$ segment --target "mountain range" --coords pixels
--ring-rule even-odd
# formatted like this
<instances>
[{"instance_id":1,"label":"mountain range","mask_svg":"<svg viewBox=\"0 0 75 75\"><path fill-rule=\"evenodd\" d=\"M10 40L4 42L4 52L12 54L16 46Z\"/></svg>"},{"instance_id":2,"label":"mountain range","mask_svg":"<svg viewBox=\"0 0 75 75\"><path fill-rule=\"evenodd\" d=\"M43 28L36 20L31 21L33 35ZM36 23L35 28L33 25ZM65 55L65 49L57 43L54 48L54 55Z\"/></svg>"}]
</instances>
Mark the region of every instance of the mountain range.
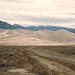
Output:
<instances>
[{"instance_id":1,"label":"mountain range","mask_svg":"<svg viewBox=\"0 0 75 75\"><path fill-rule=\"evenodd\" d=\"M2 21L0 21L0 29L24 29L33 31L44 30L50 30L55 31L63 29L71 32L75 33L75 29L71 28L62 27L56 26L32 26L24 27L21 25L16 24L12 25L6 22Z\"/></svg>"}]
</instances>

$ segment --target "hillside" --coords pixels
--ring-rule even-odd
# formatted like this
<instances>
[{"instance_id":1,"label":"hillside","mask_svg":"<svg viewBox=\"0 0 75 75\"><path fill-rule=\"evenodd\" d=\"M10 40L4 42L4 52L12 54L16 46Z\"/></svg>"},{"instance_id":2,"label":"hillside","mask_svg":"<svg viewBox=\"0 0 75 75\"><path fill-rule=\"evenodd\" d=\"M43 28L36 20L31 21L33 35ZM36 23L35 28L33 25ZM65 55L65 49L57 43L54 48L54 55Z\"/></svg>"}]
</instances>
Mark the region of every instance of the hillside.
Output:
<instances>
[{"instance_id":1,"label":"hillside","mask_svg":"<svg viewBox=\"0 0 75 75\"><path fill-rule=\"evenodd\" d=\"M2 21L0 21L0 29L14 29L14 27L10 24L6 22Z\"/></svg>"},{"instance_id":2,"label":"hillside","mask_svg":"<svg viewBox=\"0 0 75 75\"><path fill-rule=\"evenodd\" d=\"M55 31L46 30L32 31L21 29L12 29L14 30L10 29L0 29L0 33L1 31L0 36L0 44L3 45L75 45L75 34L65 30L61 30Z\"/></svg>"}]
</instances>

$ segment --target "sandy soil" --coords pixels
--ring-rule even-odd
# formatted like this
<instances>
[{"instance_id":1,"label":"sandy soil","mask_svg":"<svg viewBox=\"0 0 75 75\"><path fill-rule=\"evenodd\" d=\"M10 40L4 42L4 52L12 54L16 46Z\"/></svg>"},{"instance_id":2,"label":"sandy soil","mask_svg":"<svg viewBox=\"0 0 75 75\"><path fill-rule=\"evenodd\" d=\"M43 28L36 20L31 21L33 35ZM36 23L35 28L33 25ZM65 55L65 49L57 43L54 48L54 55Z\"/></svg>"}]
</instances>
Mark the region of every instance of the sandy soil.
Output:
<instances>
[{"instance_id":1,"label":"sandy soil","mask_svg":"<svg viewBox=\"0 0 75 75\"><path fill-rule=\"evenodd\" d=\"M75 55L75 46L24 46L26 47L22 46L0 46L0 71L1 71L0 74L3 75L18 75L16 74L21 75L75 75L75 58L71 57Z\"/></svg>"},{"instance_id":2,"label":"sandy soil","mask_svg":"<svg viewBox=\"0 0 75 75\"><path fill-rule=\"evenodd\" d=\"M46 30L32 31L20 29L13 29L15 30L7 29L0 29L0 45L6 45L10 46L8 45L13 46L13 45L16 46L23 46L30 45L28 46L32 45L35 46L33 45L37 46L38 44L38 46L43 45L41 46L45 45L44 46L48 45L46 46L50 45L48 46L53 45L75 45L75 34L67 31L65 30L54 31Z\"/></svg>"}]
</instances>

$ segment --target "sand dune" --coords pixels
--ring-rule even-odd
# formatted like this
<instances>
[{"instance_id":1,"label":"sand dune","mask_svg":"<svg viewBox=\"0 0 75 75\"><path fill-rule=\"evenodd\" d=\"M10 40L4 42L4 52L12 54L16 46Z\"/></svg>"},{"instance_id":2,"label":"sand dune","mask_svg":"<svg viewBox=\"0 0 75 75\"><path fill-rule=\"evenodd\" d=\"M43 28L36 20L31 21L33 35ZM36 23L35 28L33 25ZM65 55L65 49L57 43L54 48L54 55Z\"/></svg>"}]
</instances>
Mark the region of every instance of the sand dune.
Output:
<instances>
[{"instance_id":1,"label":"sand dune","mask_svg":"<svg viewBox=\"0 0 75 75\"><path fill-rule=\"evenodd\" d=\"M0 44L3 45L19 45L17 46L22 45L75 45L75 34L65 30L61 30L55 31L46 30L32 31L20 29L13 29L15 30L11 29L0 29Z\"/></svg>"}]
</instances>

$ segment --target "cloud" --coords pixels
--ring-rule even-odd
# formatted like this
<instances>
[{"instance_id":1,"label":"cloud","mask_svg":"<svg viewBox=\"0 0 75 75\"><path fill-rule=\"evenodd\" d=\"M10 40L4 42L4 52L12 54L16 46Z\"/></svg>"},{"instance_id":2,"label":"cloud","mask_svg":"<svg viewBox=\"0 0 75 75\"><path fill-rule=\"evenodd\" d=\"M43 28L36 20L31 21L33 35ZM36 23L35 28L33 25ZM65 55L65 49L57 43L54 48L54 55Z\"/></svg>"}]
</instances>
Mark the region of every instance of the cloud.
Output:
<instances>
[{"instance_id":1,"label":"cloud","mask_svg":"<svg viewBox=\"0 0 75 75\"><path fill-rule=\"evenodd\" d=\"M75 18L59 18L47 17L43 17L39 16L41 17L29 16L24 16L23 19L29 21L36 22L38 22L42 23L40 22L45 23L70 23L74 22L75 24Z\"/></svg>"},{"instance_id":2,"label":"cloud","mask_svg":"<svg viewBox=\"0 0 75 75\"><path fill-rule=\"evenodd\" d=\"M69 25L74 27L75 27L75 25Z\"/></svg>"},{"instance_id":3,"label":"cloud","mask_svg":"<svg viewBox=\"0 0 75 75\"><path fill-rule=\"evenodd\" d=\"M23 3L32 3L32 0L31 1L23 0L0 0L1 1L5 2L3 1L7 2L12 2Z\"/></svg>"},{"instance_id":4,"label":"cloud","mask_svg":"<svg viewBox=\"0 0 75 75\"><path fill-rule=\"evenodd\" d=\"M75 13L67 13L70 15L75 15Z\"/></svg>"},{"instance_id":5,"label":"cloud","mask_svg":"<svg viewBox=\"0 0 75 75\"><path fill-rule=\"evenodd\" d=\"M75 7L74 9L75 5L75 0L0 0L0 19L4 20L13 24L15 23L22 24L28 24L26 25L30 24L28 25L32 24L34 25L39 24L40 26L40 24L44 25L42 24L48 25L52 24L56 25L60 24L58 25L65 26L74 25L75 23Z\"/></svg>"},{"instance_id":6,"label":"cloud","mask_svg":"<svg viewBox=\"0 0 75 75\"><path fill-rule=\"evenodd\" d=\"M16 2L17 1L17 2L21 0L1 0L0 1L12 2Z\"/></svg>"}]
</instances>

